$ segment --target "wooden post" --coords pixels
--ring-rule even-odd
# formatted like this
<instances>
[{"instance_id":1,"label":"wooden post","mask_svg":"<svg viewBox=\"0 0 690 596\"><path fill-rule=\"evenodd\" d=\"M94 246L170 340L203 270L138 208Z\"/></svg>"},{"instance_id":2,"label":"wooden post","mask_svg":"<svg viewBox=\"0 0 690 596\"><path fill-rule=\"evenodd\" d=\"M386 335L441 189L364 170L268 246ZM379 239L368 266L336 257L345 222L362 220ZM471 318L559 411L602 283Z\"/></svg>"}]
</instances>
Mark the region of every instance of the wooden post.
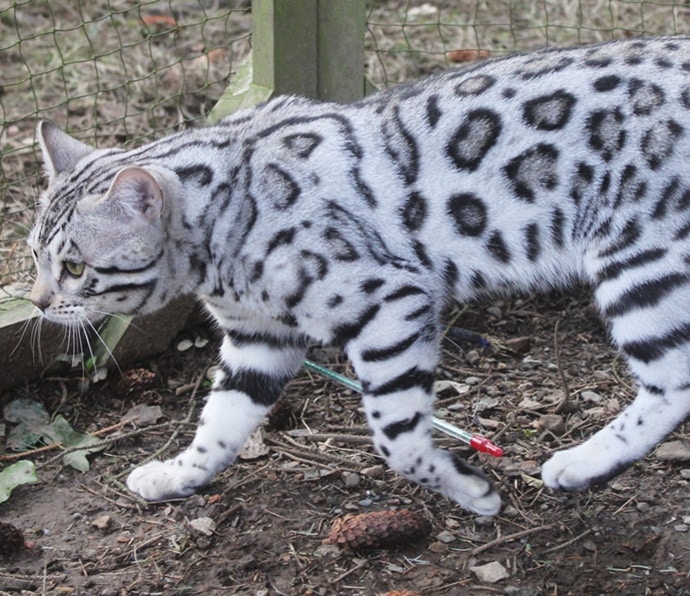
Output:
<instances>
[{"instance_id":1,"label":"wooden post","mask_svg":"<svg viewBox=\"0 0 690 596\"><path fill-rule=\"evenodd\" d=\"M233 78L228 88L211 113L210 119L214 121L240 109L268 99L273 95L291 94L329 101L348 103L363 97L365 88L364 61L365 0L254 0L252 7L253 15L252 56Z\"/></svg>"}]
</instances>

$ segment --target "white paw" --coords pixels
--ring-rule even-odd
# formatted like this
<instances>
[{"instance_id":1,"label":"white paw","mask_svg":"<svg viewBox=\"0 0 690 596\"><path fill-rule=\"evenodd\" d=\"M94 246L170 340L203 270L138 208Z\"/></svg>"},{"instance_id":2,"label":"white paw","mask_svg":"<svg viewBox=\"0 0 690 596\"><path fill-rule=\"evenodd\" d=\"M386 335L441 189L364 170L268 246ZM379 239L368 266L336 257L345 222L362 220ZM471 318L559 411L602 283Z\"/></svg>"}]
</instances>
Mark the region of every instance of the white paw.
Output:
<instances>
[{"instance_id":1,"label":"white paw","mask_svg":"<svg viewBox=\"0 0 690 596\"><path fill-rule=\"evenodd\" d=\"M547 487L558 490L575 491L585 490L606 482L621 472L627 467L628 463L611 457L602 449L596 454L584 444L573 448L555 453L542 467L542 479Z\"/></svg>"},{"instance_id":2,"label":"white paw","mask_svg":"<svg viewBox=\"0 0 690 596\"><path fill-rule=\"evenodd\" d=\"M466 491L461 495L456 494L455 500L463 507L477 514L485 516L492 516L497 514L501 508L501 500L500 496L493 486L488 487L484 484L481 495L474 495Z\"/></svg>"},{"instance_id":3,"label":"white paw","mask_svg":"<svg viewBox=\"0 0 690 596\"><path fill-rule=\"evenodd\" d=\"M480 515L491 516L496 515L501 509L501 498L494 485L482 471L457 457L452 457L453 465L455 474L446 476L447 485L441 491L458 503L464 508Z\"/></svg>"},{"instance_id":4,"label":"white paw","mask_svg":"<svg viewBox=\"0 0 690 596\"><path fill-rule=\"evenodd\" d=\"M151 501L156 501L179 497L189 496L195 492L197 485L191 484L182 469L176 469L175 460L169 460L165 462L153 461L134 469L129 475L126 482L128 488L145 499Z\"/></svg>"}]
</instances>

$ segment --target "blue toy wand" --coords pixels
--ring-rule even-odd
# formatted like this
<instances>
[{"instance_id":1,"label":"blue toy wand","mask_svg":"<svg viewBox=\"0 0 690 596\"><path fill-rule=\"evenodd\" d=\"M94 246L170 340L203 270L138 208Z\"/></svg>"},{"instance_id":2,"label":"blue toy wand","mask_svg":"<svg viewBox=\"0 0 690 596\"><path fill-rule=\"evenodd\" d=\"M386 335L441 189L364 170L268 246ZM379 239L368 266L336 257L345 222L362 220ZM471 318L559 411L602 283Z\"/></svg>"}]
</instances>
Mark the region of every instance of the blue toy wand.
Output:
<instances>
[{"instance_id":1,"label":"blue toy wand","mask_svg":"<svg viewBox=\"0 0 690 596\"><path fill-rule=\"evenodd\" d=\"M432 417L432 423L434 428L469 445L476 450L482 452L487 453L495 457L500 457L504 454L502 449L483 436L460 429L449 423L436 417ZM304 363L305 368L309 369L346 387L359 393L362 393L362 388L360 383L306 359Z\"/></svg>"}]
</instances>

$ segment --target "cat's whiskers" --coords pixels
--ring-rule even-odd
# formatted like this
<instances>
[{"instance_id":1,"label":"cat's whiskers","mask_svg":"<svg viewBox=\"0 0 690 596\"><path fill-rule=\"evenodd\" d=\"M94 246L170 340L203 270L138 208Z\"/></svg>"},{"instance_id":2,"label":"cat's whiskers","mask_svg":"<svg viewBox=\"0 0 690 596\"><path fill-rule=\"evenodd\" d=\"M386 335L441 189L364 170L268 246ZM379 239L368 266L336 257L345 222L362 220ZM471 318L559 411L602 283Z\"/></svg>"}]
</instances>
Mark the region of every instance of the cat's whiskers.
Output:
<instances>
[{"instance_id":1,"label":"cat's whiskers","mask_svg":"<svg viewBox=\"0 0 690 596\"><path fill-rule=\"evenodd\" d=\"M110 347L107 343L102 337L98 330L94 325L88 318L84 318L83 320L93 332L104 348L120 374L121 374L122 376L123 372L112 351ZM89 348L91 352L92 358L96 359L95 358L93 352L91 350L91 345L87 334L87 340Z\"/></svg>"}]
</instances>

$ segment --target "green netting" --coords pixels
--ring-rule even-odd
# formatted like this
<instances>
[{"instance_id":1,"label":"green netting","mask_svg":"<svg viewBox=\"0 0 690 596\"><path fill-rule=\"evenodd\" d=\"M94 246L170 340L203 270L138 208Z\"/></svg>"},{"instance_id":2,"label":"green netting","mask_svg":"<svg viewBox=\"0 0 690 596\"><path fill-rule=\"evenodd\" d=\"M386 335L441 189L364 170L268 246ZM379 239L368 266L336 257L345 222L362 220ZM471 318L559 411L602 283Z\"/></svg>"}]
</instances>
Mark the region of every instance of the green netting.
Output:
<instances>
[{"instance_id":1,"label":"green netting","mask_svg":"<svg viewBox=\"0 0 690 596\"><path fill-rule=\"evenodd\" d=\"M157 136L204 117L224 90L231 74L248 52L250 21L248 2L133 0L27 0L0 4L0 232L0 298L17 290L17 282L27 282L31 265L25 247L26 230L31 223L35 202L41 183L34 142L35 125L39 119L51 119L89 143L100 146L131 143L148 136Z\"/></svg>"},{"instance_id":2,"label":"green netting","mask_svg":"<svg viewBox=\"0 0 690 596\"><path fill-rule=\"evenodd\" d=\"M10 2L0 0L0 261L0 298L28 285L31 267L24 242L33 216L35 200L41 186L33 133L38 119L51 119L86 141L99 146L134 144L147 137L156 137L205 117L249 51L251 18L249 0L29 0ZM371 0L367 9L365 73L376 86L385 86L414 79L434 71L487 56L557 45L571 45L630 36L683 33L690 29L690 7L683 2L657 2L642 0L460 0L437 2Z\"/></svg>"},{"instance_id":3,"label":"green netting","mask_svg":"<svg viewBox=\"0 0 690 596\"><path fill-rule=\"evenodd\" d=\"M690 29L690 6L685 2L664 2L640 0L547 0L531 1L509 0L462 0L439 2L428 2L399 0L394 2L370 1L367 17L367 68L370 79L378 86L385 86L416 78L442 68L484 57L519 51L528 51L550 46L567 46L633 36L687 33Z\"/></svg>"}]
</instances>

